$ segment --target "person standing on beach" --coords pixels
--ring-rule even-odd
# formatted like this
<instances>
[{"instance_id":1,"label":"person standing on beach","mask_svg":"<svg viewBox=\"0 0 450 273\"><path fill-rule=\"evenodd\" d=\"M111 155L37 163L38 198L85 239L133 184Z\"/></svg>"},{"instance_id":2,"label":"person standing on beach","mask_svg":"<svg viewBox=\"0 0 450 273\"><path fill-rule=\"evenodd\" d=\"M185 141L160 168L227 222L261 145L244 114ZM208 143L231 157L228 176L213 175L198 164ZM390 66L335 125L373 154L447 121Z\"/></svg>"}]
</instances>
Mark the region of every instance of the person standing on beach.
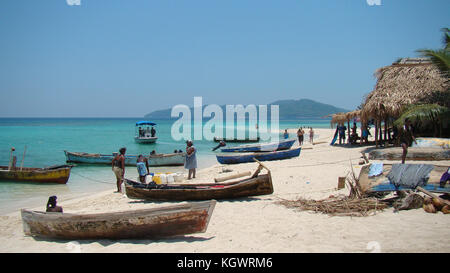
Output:
<instances>
[{"instance_id":1,"label":"person standing on beach","mask_svg":"<svg viewBox=\"0 0 450 273\"><path fill-rule=\"evenodd\" d=\"M297 132L297 133L299 144L300 147L303 143L303 138L304 132L301 127L300 127Z\"/></svg>"},{"instance_id":2,"label":"person standing on beach","mask_svg":"<svg viewBox=\"0 0 450 273\"><path fill-rule=\"evenodd\" d=\"M345 139L346 139L345 135L346 129L347 131L347 127L345 125L341 124L338 126L339 136L339 144L341 145L342 143L345 144Z\"/></svg>"},{"instance_id":3,"label":"person standing on beach","mask_svg":"<svg viewBox=\"0 0 450 273\"><path fill-rule=\"evenodd\" d=\"M310 143L313 144L314 132L313 128L311 126L310 128L309 135L310 139Z\"/></svg>"},{"instance_id":4,"label":"person standing on beach","mask_svg":"<svg viewBox=\"0 0 450 273\"><path fill-rule=\"evenodd\" d=\"M192 175L192 178L195 178L197 165L196 152L196 150L194 146L192 141L188 141L186 142L187 146L186 149L185 168L189 170L188 176L188 180L190 180Z\"/></svg>"},{"instance_id":5,"label":"person standing on beach","mask_svg":"<svg viewBox=\"0 0 450 273\"><path fill-rule=\"evenodd\" d=\"M406 119L405 122L400 131L400 138L401 146L403 150L402 157L402 164L404 164L406 159L406 156L408 151L408 147L411 146L413 141L417 144L416 140L413 133L413 129L412 127L409 119Z\"/></svg>"},{"instance_id":6,"label":"person standing on beach","mask_svg":"<svg viewBox=\"0 0 450 273\"><path fill-rule=\"evenodd\" d=\"M142 155L139 155L137 161L137 168L139 176L139 180L141 183L145 183L146 182L145 179L147 174L148 176L149 172L149 167L147 158Z\"/></svg>"},{"instance_id":7,"label":"person standing on beach","mask_svg":"<svg viewBox=\"0 0 450 273\"><path fill-rule=\"evenodd\" d=\"M285 129L284 134L284 139L288 139L289 138L289 134L287 129Z\"/></svg>"},{"instance_id":8,"label":"person standing on beach","mask_svg":"<svg viewBox=\"0 0 450 273\"><path fill-rule=\"evenodd\" d=\"M112 169L116 177L117 181L117 192L121 193L121 186L124 178L125 170L125 158L126 148L121 148L118 155L116 155L112 161Z\"/></svg>"}]
</instances>

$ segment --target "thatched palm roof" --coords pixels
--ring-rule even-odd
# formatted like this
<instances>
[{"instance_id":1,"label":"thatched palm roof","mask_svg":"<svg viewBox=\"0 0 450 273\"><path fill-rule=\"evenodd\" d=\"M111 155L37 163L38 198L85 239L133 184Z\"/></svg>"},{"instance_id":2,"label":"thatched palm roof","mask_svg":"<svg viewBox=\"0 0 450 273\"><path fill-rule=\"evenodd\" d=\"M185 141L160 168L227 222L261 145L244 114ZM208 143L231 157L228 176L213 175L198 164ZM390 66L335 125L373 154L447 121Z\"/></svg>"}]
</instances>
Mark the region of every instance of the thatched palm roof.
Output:
<instances>
[{"instance_id":1,"label":"thatched palm roof","mask_svg":"<svg viewBox=\"0 0 450 273\"><path fill-rule=\"evenodd\" d=\"M375 75L378 80L374 90L367 96L361 113L361 117L366 120L369 118L378 118L395 117L399 115L403 106L415 103L435 103L446 106L450 103L450 98L449 79L442 76L439 71L431 62L420 59L411 59L404 59L399 62L389 66L381 68L376 71Z\"/></svg>"},{"instance_id":2,"label":"thatched palm roof","mask_svg":"<svg viewBox=\"0 0 450 273\"><path fill-rule=\"evenodd\" d=\"M353 111L345 113L341 113L333 114L332 117L331 123L332 125L336 124L349 122L351 120L355 118L360 117L361 111L362 110L356 110L354 111Z\"/></svg>"}]
</instances>

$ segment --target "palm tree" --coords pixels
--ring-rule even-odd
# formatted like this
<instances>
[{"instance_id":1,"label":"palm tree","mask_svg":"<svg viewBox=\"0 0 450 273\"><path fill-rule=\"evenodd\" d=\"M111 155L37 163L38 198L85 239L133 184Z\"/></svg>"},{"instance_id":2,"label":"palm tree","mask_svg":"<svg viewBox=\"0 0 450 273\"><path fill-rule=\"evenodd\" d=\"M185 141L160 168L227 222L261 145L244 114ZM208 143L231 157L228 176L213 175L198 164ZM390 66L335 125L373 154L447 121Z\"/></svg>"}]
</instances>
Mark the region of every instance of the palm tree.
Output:
<instances>
[{"instance_id":1,"label":"palm tree","mask_svg":"<svg viewBox=\"0 0 450 273\"><path fill-rule=\"evenodd\" d=\"M450 76L450 28L443 28L442 31L444 34L443 40L444 48L436 50L426 49L422 49L417 51L424 57L430 58L431 62L436 65L438 69L439 69L443 76L449 78Z\"/></svg>"},{"instance_id":2,"label":"palm tree","mask_svg":"<svg viewBox=\"0 0 450 273\"><path fill-rule=\"evenodd\" d=\"M414 123L424 125L428 123L432 123L434 130L434 136L436 137L438 134L438 127L439 129L439 135L442 136L442 122L448 119L450 115L450 109L446 107L435 104L413 104L407 106L403 111L402 115L394 122L394 126L400 127L404 124L407 118Z\"/></svg>"}]
</instances>

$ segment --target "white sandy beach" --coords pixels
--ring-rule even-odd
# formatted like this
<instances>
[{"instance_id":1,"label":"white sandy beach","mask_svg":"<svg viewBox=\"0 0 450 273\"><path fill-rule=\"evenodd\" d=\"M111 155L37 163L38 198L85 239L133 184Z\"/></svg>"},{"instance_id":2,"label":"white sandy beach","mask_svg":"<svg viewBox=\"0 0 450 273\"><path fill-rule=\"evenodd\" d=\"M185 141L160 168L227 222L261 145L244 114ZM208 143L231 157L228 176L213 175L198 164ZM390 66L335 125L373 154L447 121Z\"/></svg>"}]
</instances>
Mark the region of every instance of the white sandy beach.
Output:
<instances>
[{"instance_id":1,"label":"white sandy beach","mask_svg":"<svg viewBox=\"0 0 450 273\"><path fill-rule=\"evenodd\" d=\"M287 160L264 162L271 170L275 193L271 195L232 200L218 201L206 232L202 233L159 240L119 240L79 241L81 252L150 252L161 253L184 252L192 253L199 252L367 252L375 251L388 252L450 252L450 216L442 213L430 214L421 209L402 211L395 213L391 207L373 216L363 217L331 217L327 215L289 209L276 203L280 198L293 200L299 197L319 199L338 194L348 194L348 188L337 191L338 177L346 176L351 169L351 163L357 175L362 167L358 165L363 147L330 146L329 142L334 134L334 129L314 129L318 137L314 140L323 144L309 145L305 134L305 144L300 157ZM0 216L0 252L70 252L74 249L69 241L47 240L37 239L23 235L20 211L11 214ZM108 212L162 206L174 204L170 202L147 203L129 199L124 195L112 192L116 189L83 198L66 201L60 199L58 204L62 206L67 213L87 213ZM217 164L208 168L197 171L197 178L191 182L212 182L214 177L220 176L223 166ZM252 171L256 169L257 163L224 166L235 171ZM43 200L42 206L34 209L42 210L47 200ZM450 161L438 161L441 165L445 164L450 165ZM291 129L291 137L295 137L295 130Z\"/></svg>"}]
</instances>

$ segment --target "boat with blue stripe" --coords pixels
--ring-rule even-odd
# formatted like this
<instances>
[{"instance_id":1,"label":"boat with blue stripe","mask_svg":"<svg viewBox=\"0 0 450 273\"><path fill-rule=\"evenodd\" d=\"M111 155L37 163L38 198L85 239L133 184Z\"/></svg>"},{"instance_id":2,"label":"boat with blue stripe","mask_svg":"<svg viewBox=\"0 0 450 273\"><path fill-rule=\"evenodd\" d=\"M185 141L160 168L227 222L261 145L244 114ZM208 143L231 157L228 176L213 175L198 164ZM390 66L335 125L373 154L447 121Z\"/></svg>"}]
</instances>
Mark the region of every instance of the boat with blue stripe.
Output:
<instances>
[{"instance_id":1,"label":"boat with blue stripe","mask_svg":"<svg viewBox=\"0 0 450 273\"><path fill-rule=\"evenodd\" d=\"M246 153L244 154L220 154L216 155L218 162L222 164L237 164L241 163L254 162L256 159L260 161L264 161L281 160L300 156L301 147L299 147L295 149L269 152Z\"/></svg>"},{"instance_id":2,"label":"boat with blue stripe","mask_svg":"<svg viewBox=\"0 0 450 273\"><path fill-rule=\"evenodd\" d=\"M98 154L88 153L72 152L64 151L66 157L66 161L74 163L95 164L111 164L113 159L117 153L107 154ZM158 154L147 156L146 157L148 160L150 166L180 166L184 165L185 157L185 153L171 153L167 154ZM136 166L137 159L138 155L125 155L125 165L132 166Z\"/></svg>"},{"instance_id":3,"label":"boat with blue stripe","mask_svg":"<svg viewBox=\"0 0 450 273\"><path fill-rule=\"evenodd\" d=\"M279 141L268 143L249 144L245 145L241 145L233 147L225 148L221 148L221 152L265 152L272 151L287 150L291 148L295 142L297 140L286 140L282 141Z\"/></svg>"}]
</instances>

